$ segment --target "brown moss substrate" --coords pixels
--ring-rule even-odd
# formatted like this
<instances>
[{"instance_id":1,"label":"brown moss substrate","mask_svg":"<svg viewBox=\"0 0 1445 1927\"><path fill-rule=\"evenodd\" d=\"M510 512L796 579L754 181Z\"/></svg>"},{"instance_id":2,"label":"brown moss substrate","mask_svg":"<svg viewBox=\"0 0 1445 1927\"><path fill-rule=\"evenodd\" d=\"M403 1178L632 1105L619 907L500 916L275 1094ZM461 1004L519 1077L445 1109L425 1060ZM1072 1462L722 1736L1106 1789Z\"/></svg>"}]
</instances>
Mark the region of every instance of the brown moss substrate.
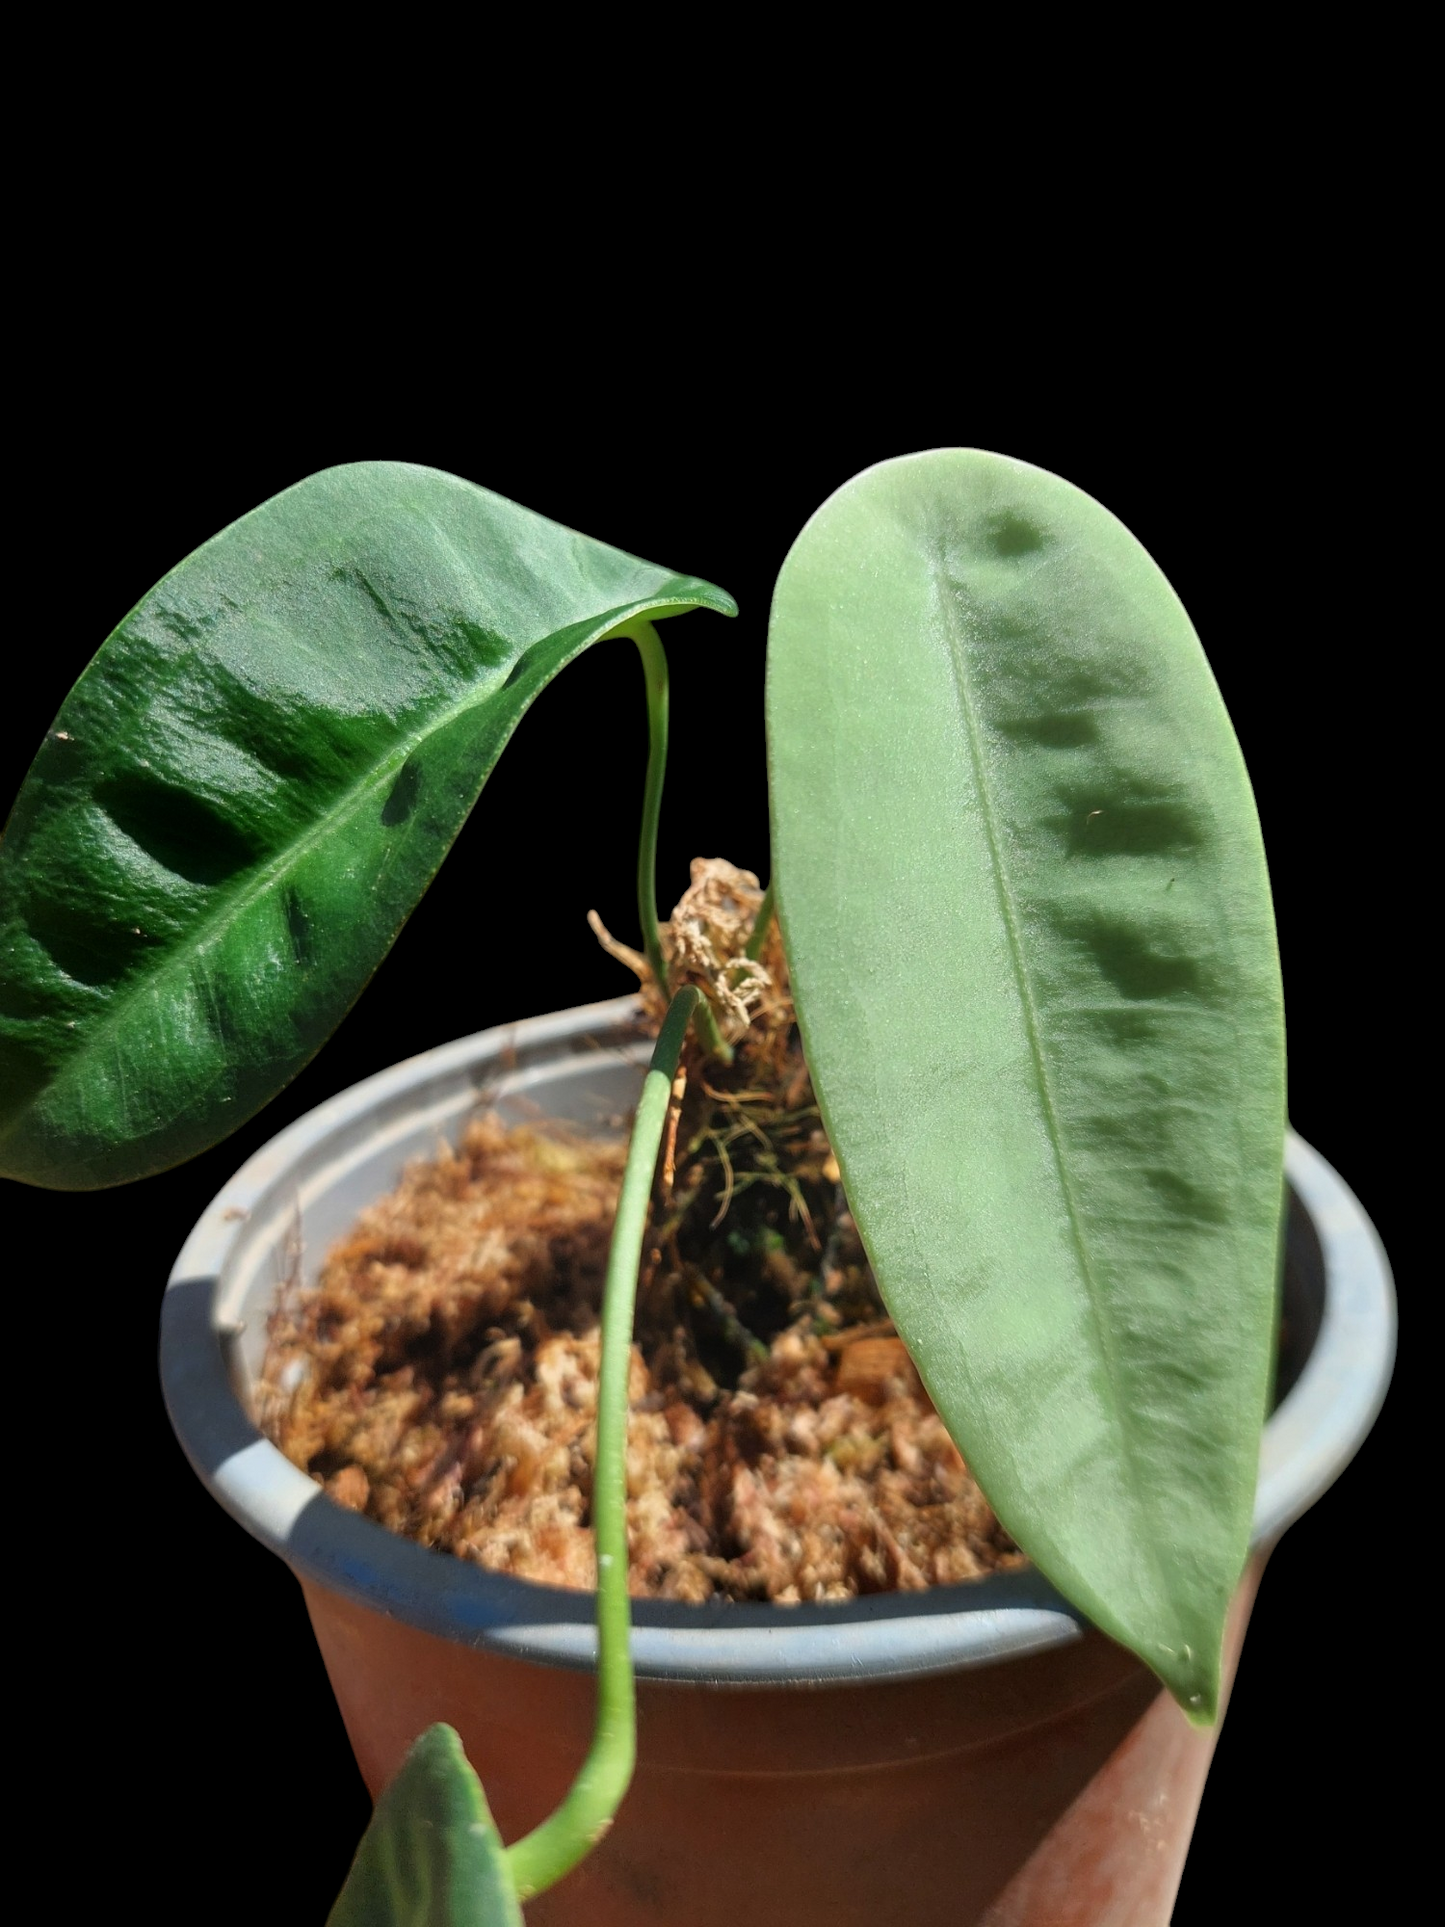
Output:
<instances>
[{"instance_id":1,"label":"brown moss substrate","mask_svg":"<svg viewBox=\"0 0 1445 1927\"><path fill-rule=\"evenodd\" d=\"M630 1585L634 1595L700 1602L714 1596L796 1603L931 1586L1025 1563L962 1462L889 1321L850 1216L804 1062L776 928L755 960L744 953L762 895L753 876L712 858L694 863L691 886L662 932L671 982L695 981L711 1001L732 1056L687 1045L653 1192L632 1359L628 1458ZM459 1147L417 1164L328 1256L315 1286L285 1290L272 1320L257 1414L269 1437L338 1501L421 1543L531 1580L591 1590L596 1572L589 1520L601 1286L626 1147L550 1125L507 1127L490 1114L472 1122ZM602 939L641 979L643 1006L656 1022L665 1006L645 962L593 921Z\"/></svg>"},{"instance_id":2,"label":"brown moss substrate","mask_svg":"<svg viewBox=\"0 0 1445 1927\"><path fill-rule=\"evenodd\" d=\"M503 1126L491 1115L471 1124L458 1150L412 1167L397 1191L364 1213L352 1235L329 1254L317 1285L285 1292L274 1316L259 1402L262 1425L279 1447L339 1501L420 1542L532 1580L590 1590L596 1578L589 1518L600 1291L624 1148L547 1129ZM726 1389L691 1357L676 1332L648 1332L633 1353L628 1477L632 1593L698 1602L713 1596L793 1602L926 1586L1023 1563L963 1464L897 1339L868 1324L825 1334L794 1322Z\"/></svg>"}]
</instances>

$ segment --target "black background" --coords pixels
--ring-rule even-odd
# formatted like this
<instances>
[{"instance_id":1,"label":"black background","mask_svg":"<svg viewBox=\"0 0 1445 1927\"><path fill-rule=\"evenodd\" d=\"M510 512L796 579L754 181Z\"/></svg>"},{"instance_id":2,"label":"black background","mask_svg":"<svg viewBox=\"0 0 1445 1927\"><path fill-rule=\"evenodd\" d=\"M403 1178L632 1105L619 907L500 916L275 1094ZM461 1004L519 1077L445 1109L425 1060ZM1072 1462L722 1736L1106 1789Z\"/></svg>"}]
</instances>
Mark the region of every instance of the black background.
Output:
<instances>
[{"instance_id":1,"label":"black background","mask_svg":"<svg viewBox=\"0 0 1445 1927\"><path fill-rule=\"evenodd\" d=\"M1256 785L1276 890L1290 1025L1292 1120L1355 1188L1393 1250L1403 1229L1398 1060L1419 1052L1404 1003L1392 825L1401 644L1372 559L1382 534L1368 484L1379 411L1360 369L1336 369L1328 411L1270 341L1222 366L1211 350L1133 349L1106 366L1041 351L1032 369L918 343L886 360L867 329L749 327L703 344L662 312L621 306L626 351L592 346L588 318L525 353L490 354L484 328L402 351L377 327L359 345L341 308L296 328L285 354L257 323L266 370L175 328L138 362L96 340L52 379L45 425L26 455L27 531L17 566L33 590L8 644L1 810L70 683L112 625L168 566L223 524L317 467L375 455L439 465L649 559L720 582L739 599L736 623L701 613L666 626L674 680L674 762L663 822L659 894L670 903L695 852L768 870L761 671L771 582L794 534L827 492L874 459L950 442L998 448L1060 472L1099 497L1142 537L1182 595L1212 659ZM640 676L630 645L595 649L552 685L520 727L458 845L358 1008L325 1051L266 1114L194 1164L126 1191L63 1197L0 1186L15 1299L40 1310L38 1357L22 1369L42 1397L10 1508L32 1543L22 1559L25 1669L44 1689L32 1741L38 1771L79 1770L95 1803L95 1868L80 1855L68 1878L101 1894L121 1866L143 1879L151 1921L321 1921L369 1810L291 1577L210 1501L180 1457L160 1402L154 1358L158 1303L172 1258L206 1201L256 1146L327 1096L405 1055L494 1023L621 992L629 983L587 932L588 907L631 936L631 871L644 742ZM1402 1461L1400 1382L1375 1432L1333 1490L1288 1535L1266 1575L1180 1894L1179 1927L1218 1921L1244 1894L1284 1902L1298 1919L1342 1918L1378 1884L1379 1837L1390 1826L1375 1581L1401 1558L1393 1486ZM201 1903L189 1867L194 1850L223 1874Z\"/></svg>"}]
</instances>

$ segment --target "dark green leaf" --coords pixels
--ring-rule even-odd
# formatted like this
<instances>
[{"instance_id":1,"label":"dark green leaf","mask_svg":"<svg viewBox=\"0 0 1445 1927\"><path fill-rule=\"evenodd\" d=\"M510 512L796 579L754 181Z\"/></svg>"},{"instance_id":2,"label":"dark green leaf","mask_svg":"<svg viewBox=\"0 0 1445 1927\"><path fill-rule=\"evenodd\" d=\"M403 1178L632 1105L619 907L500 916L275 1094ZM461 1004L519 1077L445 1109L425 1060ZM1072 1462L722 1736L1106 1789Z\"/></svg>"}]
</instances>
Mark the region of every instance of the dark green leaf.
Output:
<instances>
[{"instance_id":1,"label":"dark green leaf","mask_svg":"<svg viewBox=\"0 0 1445 1927\"><path fill-rule=\"evenodd\" d=\"M416 1740L402 1766L378 1802L343 1889L329 1917L327 1927L521 1927L522 1917L501 1841L478 1780L452 1727L437 1723Z\"/></svg>"},{"instance_id":2,"label":"dark green leaf","mask_svg":"<svg viewBox=\"0 0 1445 1927\"><path fill-rule=\"evenodd\" d=\"M168 1168L225 1135L261 1107L319 1049L375 970L457 834L510 733L534 696L580 650L630 621L703 606L731 614L726 595L579 535L453 476L398 463L364 463L328 470L277 496L206 543L150 592L107 641L66 701L20 793L0 856L0 1172L43 1185L89 1189Z\"/></svg>"},{"instance_id":3,"label":"dark green leaf","mask_svg":"<svg viewBox=\"0 0 1445 1927\"><path fill-rule=\"evenodd\" d=\"M944 450L880 464L839 490L808 524L783 566L773 607L768 689L774 853L782 920L807 1051L848 1192L887 1301L947 1424L1007 1527L1064 1594L1155 1668L1196 1718L1214 1711L1223 1616L1245 1557L1271 1349L1284 1128L1282 1012L1270 898L1251 790L1223 705L1187 616L1155 564L1117 520L1071 484L1024 464L976 451Z\"/></svg>"}]
</instances>

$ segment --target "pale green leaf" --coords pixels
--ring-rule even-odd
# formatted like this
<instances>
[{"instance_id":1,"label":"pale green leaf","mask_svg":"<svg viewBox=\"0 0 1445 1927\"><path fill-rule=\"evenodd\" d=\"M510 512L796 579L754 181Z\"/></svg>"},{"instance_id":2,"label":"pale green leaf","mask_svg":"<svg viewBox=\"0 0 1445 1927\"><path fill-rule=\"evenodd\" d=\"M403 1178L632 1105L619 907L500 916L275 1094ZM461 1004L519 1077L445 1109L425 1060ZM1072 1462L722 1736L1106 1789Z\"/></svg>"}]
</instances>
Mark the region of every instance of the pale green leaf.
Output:
<instances>
[{"instance_id":1,"label":"pale green leaf","mask_svg":"<svg viewBox=\"0 0 1445 1927\"><path fill-rule=\"evenodd\" d=\"M1076 487L1026 464L973 450L941 450L880 464L841 488L808 523L783 566L773 607L768 674L769 753L778 902L807 1052L850 1200L890 1309L947 1424L1006 1526L1067 1597L1155 1668L1195 1717L1210 1718L1217 1698L1222 1621L1245 1558L1271 1351L1284 1126L1282 1013L1274 931L1260 835L1245 768L1212 675L1182 606L1147 553L1116 519Z\"/></svg>"}]
</instances>

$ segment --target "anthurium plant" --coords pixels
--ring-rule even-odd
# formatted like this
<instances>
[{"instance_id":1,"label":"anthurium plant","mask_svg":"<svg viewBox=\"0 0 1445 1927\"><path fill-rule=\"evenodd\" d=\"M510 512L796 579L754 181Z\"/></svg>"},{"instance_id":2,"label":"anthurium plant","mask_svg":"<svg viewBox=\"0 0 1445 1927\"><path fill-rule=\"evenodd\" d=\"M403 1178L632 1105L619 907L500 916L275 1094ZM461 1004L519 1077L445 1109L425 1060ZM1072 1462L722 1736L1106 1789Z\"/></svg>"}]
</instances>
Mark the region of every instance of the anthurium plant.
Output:
<instances>
[{"instance_id":1,"label":"anthurium plant","mask_svg":"<svg viewBox=\"0 0 1445 1927\"><path fill-rule=\"evenodd\" d=\"M1015 1541L1075 1606L1152 1668L1195 1722L1217 1716L1224 1617L1244 1564L1273 1351L1285 1129L1282 1004L1264 852L1241 755L1197 636L1157 565L1109 511L1061 478L993 453L946 448L878 464L822 504L782 565L770 620L767 698L773 877L747 950L755 959L776 913L806 1055L848 1199L889 1312L952 1436ZM734 608L723 591L589 540L454 476L396 463L360 463L313 475L219 533L149 592L98 651L47 734L17 801L0 857L0 1172L43 1187L93 1188L145 1177L202 1151L259 1110L314 1054L354 1002L442 861L520 717L549 680L592 644L629 639L640 656L650 729L637 878L643 953L667 1006L634 1123L606 1282L593 1517L598 1549L599 1707L593 1746L562 1806L528 1838L504 1845L451 1730L424 1734L376 1810L333 1922L506 1922L589 1851L625 1794L634 1755L624 1478L628 1349L649 1198L684 1044L726 1058L723 1013L695 982L670 984L653 879L669 715L660 618Z\"/></svg>"}]
</instances>

